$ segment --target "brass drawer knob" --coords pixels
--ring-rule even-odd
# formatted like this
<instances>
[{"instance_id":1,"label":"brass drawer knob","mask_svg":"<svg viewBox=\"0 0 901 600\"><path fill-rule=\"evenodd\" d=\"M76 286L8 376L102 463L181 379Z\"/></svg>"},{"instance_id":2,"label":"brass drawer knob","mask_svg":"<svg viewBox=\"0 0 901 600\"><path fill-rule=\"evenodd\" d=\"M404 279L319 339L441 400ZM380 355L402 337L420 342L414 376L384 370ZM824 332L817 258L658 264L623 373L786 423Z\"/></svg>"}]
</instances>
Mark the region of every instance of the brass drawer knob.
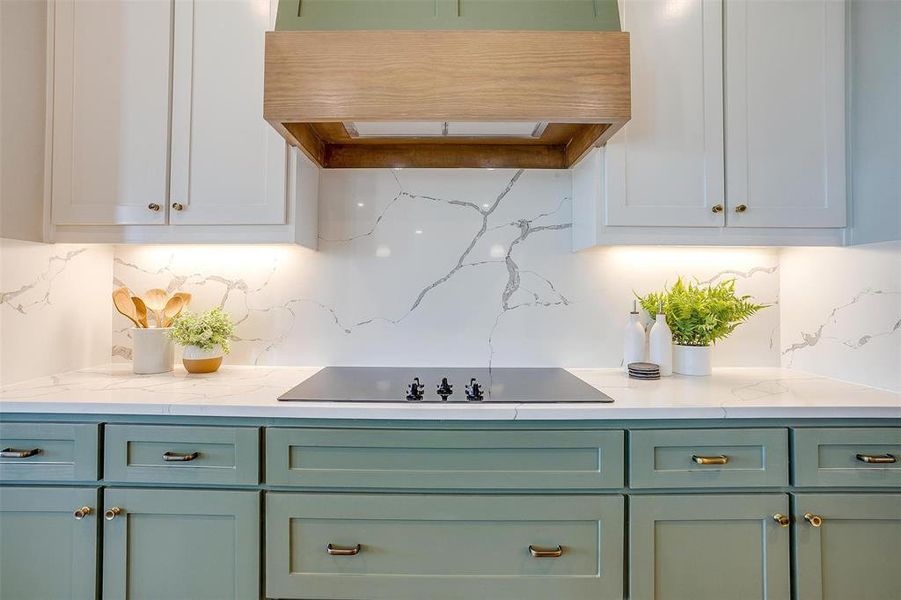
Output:
<instances>
[{"instance_id":1,"label":"brass drawer knob","mask_svg":"<svg viewBox=\"0 0 901 600\"><path fill-rule=\"evenodd\" d=\"M563 548L559 545L553 548L542 548L531 545L528 548L531 556L538 558L557 558L563 555Z\"/></svg>"},{"instance_id":2,"label":"brass drawer knob","mask_svg":"<svg viewBox=\"0 0 901 600\"><path fill-rule=\"evenodd\" d=\"M350 547L345 547L339 546L329 543L326 548L329 555L336 556L353 556L358 555L361 549L360 543Z\"/></svg>"},{"instance_id":3,"label":"brass drawer knob","mask_svg":"<svg viewBox=\"0 0 901 600\"><path fill-rule=\"evenodd\" d=\"M715 204L710 210L714 213L719 213L723 212L724 208L722 204Z\"/></svg>"},{"instance_id":4,"label":"brass drawer knob","mask_svg":"<svg viewBox=\"0 0 901 600\"><path fill-rule=\"evenodd\" d=\"M40 448L25 449L5 448L0 451L0 457L5 458L28 458L42 453Z\"/></svg>"},{"instance_id":5,"label":"brass drawer knob","mask_svg":"<svg viewBox=\"0 0 901 600\"><path fill-rule=\"evenodd\" d=\"M154 212L158 212L161 208L159 204L157 203L152 203L148 204L148 209Z\"/></svg>"},{"instance_id":6,"label":"brass drawer knob","mask_svg":"<svg viewBox=\"0 0 901 600\"><path fill-rule=\"evenodd\" d=\"M785 528L789 526L791 522L791 518L781 513L777 513L773 515L774 521L781 527Z\"/></svg>"},{"instance_id":7,"label":"brass drawer knob","mask_svg":"<svg viewBox=\"0 0 901 600\"><path fill-rule=\"evenodd\" d=\"M93 513L93 508L86 506L82 506L74 511L73 515L76 520L81 520L87 516Z\"/></svg>"},{"instance_id":8,"label":"brass drawer knob","mask_svg":"<svg viewBox=\"0 0 901 600\"><path fill-rule=\"evenodd\" d=\"M162 455L164 461L171 462L187 462L192 461L199 457L199 452L184 453L180 453L168 451Z\"/></svg>"},{"instance_id":9,"label":"brass drawer knob","mask_svg":"<svg viewBox=\"0 0 901 600\"><path fill-rule=\"evenodd\" d=\"M808 512L804 514L804 519L809 522L812 527L818 528L822 525L823 521L822 517Z\"/></svg>"},{"instance_id":10,"label":"brass drawer knob","mask_svg":"<svg viewBox=\"0 0 901 600\"><path fill-rule=\"evenodd\" d=\"M706 456L692 455L692 460L696 463L700 465L722 465L727 464L729 460L727 456L723 455L711 456Z\"/></svg>"},{"instance_id":11,"label":"brass drawer knob","mask_svg":"<svg viewBox=\"0 0 901 600\"><path fill-rule=\"evenodd\" d=\"M870 464L892 464L898 460L894 455L886 453L888 454L878 455L857 454L856 457L859 461Z\"/></svg>"},{"instance_id":12,"label":"brass drawer knob","mask_svg":"<svg viewBox=\"0 0 901 600\"><path fill-rule=\"evenodd\" d=\"M180 203L176 202L175 202L171 205L174 210L178 211L182 211L184 209L184 205Z\"/></svg>"},{"instance_id":13,"label":"brass drawer knob","mask_svg":"<svg viewBox=\"0 0 901 600\"><path fill-rule=\"evenodd\" d=\"M107 521L111 521L117 517L118 515L122 513L122 509L119 507L113 507L105 511L104 517Z\"/></svg>"},{"instance_id":14,"label":"brass drawer knob","mask_svg":"<svg viewBox=\"0 0 901 600\"><path fill-rule=\"evenodd\" d=\"M746 212L748 208L747 205L743 204L739 204L734 209L736 213L741 213Z\"/></svg>"}]
</instances>

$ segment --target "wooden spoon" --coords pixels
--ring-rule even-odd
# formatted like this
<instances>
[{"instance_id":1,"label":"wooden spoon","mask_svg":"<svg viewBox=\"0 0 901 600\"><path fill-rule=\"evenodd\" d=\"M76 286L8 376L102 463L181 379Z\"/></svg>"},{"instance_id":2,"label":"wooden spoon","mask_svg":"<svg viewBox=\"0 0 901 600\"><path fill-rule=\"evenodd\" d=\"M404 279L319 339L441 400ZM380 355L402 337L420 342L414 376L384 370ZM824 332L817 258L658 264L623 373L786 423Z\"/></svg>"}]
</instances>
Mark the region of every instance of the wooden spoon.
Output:
<instances>
[{"instance_id":1,"label":"wooden spoon","mask_svg":"<svg viewBox=\"0 0 901 600\"><path fill-rule=\"evenodd\" d=\"M168 295L166 291L158 288L154 288L146 291L142 298L147 308L154 313L155 319L158 327L162 326L162 312L168 300Z\"/></svg>"},{"instance_id":2,"label":"wooden spoon","mask_svg":"<svg viewBox=\"0 0 901 600\"><path fill-rule=\"evenodd\" d=\"M136 316L140 325L144 328L148 328L147 315L147 308L145 304L141 298L136 296L132 296L131 299L135 306L136 312Z\"/></svg>"},{"instance_id":3,"label":"wooden spoon","mask_svg":"<svg viewBox=\"0 0 901 600\"><path fill-rule=\"evenodd\" d=\"M185 292L177 292L172 296L177 296L182 297L184 301L183 308L187 308L192 298L192 294Z\"/></svg>"},{"instance_id":4,"label":"wooden spoon","mask_svg":"<svg viewBox=\"0 0 901 600\"><path fill-rule=\"evenodd\" d=\"M118 312L132 321L136 327L143 328L138 319L135 305L127 288L121 287L113 291L112 296L114 305Z\"/></svg>"},{"instance_id":5,"label":"wooden spoon","mask_svg":"<svg viewBox=\"0 0 901 600\"><path fill-rule=\"evenodd\" d=\"M181 312L184 307L184 300L182 296L174 295L173 297L169 298L163 310L163 314L162 327L169 327L173 319Z\"/></svg>"}]
</instances>

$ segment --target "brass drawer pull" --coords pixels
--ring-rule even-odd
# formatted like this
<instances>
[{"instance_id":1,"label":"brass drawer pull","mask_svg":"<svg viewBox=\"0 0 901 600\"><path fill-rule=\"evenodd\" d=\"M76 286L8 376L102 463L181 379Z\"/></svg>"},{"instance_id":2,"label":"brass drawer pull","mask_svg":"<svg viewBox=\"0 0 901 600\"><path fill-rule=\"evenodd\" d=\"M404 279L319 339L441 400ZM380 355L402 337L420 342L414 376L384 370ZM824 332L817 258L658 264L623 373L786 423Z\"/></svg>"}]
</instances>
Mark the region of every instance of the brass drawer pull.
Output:
<instances>
[{"instance_id":1,"label":"brass drawer pull","mask_svg":"<svg viewBox=\"0 0 901 600\"><path fill-rule=\"evenodd\" d=\"M87 516L93 514L93 509L88 506L82 506L74 511L73 515L76 520L81 520Z\"/></svg>"},{"instance_id":2,"label":"brass drawer pull","mask_svg":"<svg viewBox=\"0 0 901 600\"><path fill-rule=\"evenodd\" d=\"M361 548L360 544L350 547L341 547L329 543L327 546L327 554L334 556L355 556L360 552Z\"/></svg>"},{"instance_id":3,"label":"brass drawer pull","mask_svg":"<svg viewBox=\"0 0 901 600\"><path fill-rule=\"evenodd\" d=\"M823 521L823 517L808 512L804 514L804 519L809 522L812 527L818 528L822 525Z\"/></svg>"},{"instance_id":4,"label":"brass drawer pull","mask_svg":"<svg viewBox=\"0 0 901 600\"><path fill-rule=\"evenodd\" d=\"M115 518L122 513L122 509L119 507L113 507L105 511L104 517L107 521L111 521Z\"/></svg>"},{"instance_id":5,"label":"brass drawer pull","mask_svg":"<svg viewBox=\"0 0 901 600\"><path fill-rule=\"evenodd\" d=\"M541 558L557 558L563 555L563 547L559 545L551 549L545 548L541 548L530 545L529 548L529 552L532 557Z\"/></svg>"},{"instance_id":6,"label":"brass drawer pull","mask_svg":"<svg viewBox=\"0 0 901 600\"><path fill-rule=\"evenodd\" d=\"M9 448L4 448L0 453L0 457L5 458L27 458L41 453L41 448L36 448L24 450Z\"/></svg>"},{"instance_id":7,"label":"brass drawer pull","mask_svg":"<svg viewBox=\"0 0 901 600\"><path fill-rule=\"evenodd\" d=\"M179 453L167 451L163 455L163 460L169 462L185 462L192 461L199 457L199 452L183 453Z\"/></svg>"},{"instance_id":8,"label":"brass drawer pull","mask_svg":"<svg viewBox=\"0 0 901 600\"><path fill-rule=\"evenodd\" d=\"M692 460L696 463L702 465L723 465L728 463L728 457L724 455L712 456L706 456L692 455Z\"/></svg>"},{"instance_id":9,"label":"brass drawer pull","mask_svg":"<svg viewBox=\"0 0 901 600\"><path fill-rule=\"evenodd\" d=\"M856 456L857 460L867 463L874 464L889 464L896 463L897 459L894 455L886 453L882 455L877 455L857 454Z\"/></svg>"},{"instance_id":10,"label":"brass drawer pull","mask_svg":"<svg viewBox=\"0 0 901 600\"><path fill-rule=\"evenodd\" d=\"M791 522L790 517L780 513L775 513L772 518L779 526L784 528L789 526Z\"/></svg>"}]
</instances>

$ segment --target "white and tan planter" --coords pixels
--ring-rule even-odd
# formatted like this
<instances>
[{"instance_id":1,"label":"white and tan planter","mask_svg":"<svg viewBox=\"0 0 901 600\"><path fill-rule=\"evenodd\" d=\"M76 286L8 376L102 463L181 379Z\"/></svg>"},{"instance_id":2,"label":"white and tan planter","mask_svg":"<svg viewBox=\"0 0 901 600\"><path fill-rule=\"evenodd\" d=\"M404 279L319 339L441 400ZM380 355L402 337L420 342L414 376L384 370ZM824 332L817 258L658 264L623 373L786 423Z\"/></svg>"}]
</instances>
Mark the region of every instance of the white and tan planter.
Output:
<instances>
[{"instance_id":1,"label":"white and tan planter","mask_svg":"<svg viewBox=\"0 0 901 600\"><path fill-rule=\"evenodd\" d=\"M673 344L673 372L683 375L696 376L709 376L712 371L711 362L712 346L689 346Z\"/></svg>"},{"instance_id":2,"label":"white and tan planter","mask_svg":"<svg viewBox=\"0 0 901 600\"><path fill-rule=\"evenodd\" d=\"M185 368L189 373L199 374L206 373L211 373L217 371L222 363L224 352L221 346L217 345L213 348L209 350L204 350L198 346L190 345L184 347L182 361Z\"/></svg>"},{"instance_id":3,"label":"white and tan planter","mask_svg":"<svg viewBox=\"0 0 901 600\"><path fill-rule=\"evenodd\" d=\"M173 340L169 336L170 328L136 328L131 329L133 344L132 358L133 362L133 372L137 374L154 374L168 372L173 370L175 352Z\"/></svg>"}]
</instances>

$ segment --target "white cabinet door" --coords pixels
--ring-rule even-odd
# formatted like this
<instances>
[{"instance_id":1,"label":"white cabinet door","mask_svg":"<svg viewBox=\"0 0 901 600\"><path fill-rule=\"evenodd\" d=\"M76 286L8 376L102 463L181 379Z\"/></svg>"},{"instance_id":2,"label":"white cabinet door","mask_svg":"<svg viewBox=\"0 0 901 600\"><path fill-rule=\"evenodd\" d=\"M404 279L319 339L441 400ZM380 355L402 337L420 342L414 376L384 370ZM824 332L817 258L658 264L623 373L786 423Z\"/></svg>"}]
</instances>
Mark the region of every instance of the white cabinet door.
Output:
<instances>
[{"instance_id":1,"label":"white cabinet door","mask_svg":"<svg viewBox=\"0 0 901 600\"><path fill-rule=\"evenodd\" d=\"M605 153L605 226L723 226L723 212L714 212L714 207L723 203L724 190L722 88L722 0L623 0L620 4L623 30L631 34L632 88L632 117L629 123L608 142Z\"/></svg>"},{"instance_id":2,"label":"white cabinet door","mask_svg":"<svg viewBox=\"0 0 901 600\"><path fill-rule=\"evenodd\" d=\"M161 224L165 222L167 204L172 3L165 0L126 2L118 0L68 0L53 3L53 61L52 216L54 224Z\"/></svg>"},{"instance_id":3,"label":"white cabinet door","mask_svg":"<svg viewBox=\"0 0 901 600\"><path fill-rule=\"evenodd\" d=\"M281 224L286 222L286 179L287 151L285 142L262 118L265 31L269 30L276 3L268 0L175 0L175 28L173 82L172 158L170 220L171 224Z\"/></svg>"},{"instance_id":4,"label":"white cabinet door","mask_svg":"<svg viewBox=\"0 0 901 600\"><path fill-rule=\"evenodd\" d=\"M728 0L725 6L725 21L727 224L732 227L844 227L846 222L844 104L845 6L842 0Z\"/></svg>"}]
</instances>

